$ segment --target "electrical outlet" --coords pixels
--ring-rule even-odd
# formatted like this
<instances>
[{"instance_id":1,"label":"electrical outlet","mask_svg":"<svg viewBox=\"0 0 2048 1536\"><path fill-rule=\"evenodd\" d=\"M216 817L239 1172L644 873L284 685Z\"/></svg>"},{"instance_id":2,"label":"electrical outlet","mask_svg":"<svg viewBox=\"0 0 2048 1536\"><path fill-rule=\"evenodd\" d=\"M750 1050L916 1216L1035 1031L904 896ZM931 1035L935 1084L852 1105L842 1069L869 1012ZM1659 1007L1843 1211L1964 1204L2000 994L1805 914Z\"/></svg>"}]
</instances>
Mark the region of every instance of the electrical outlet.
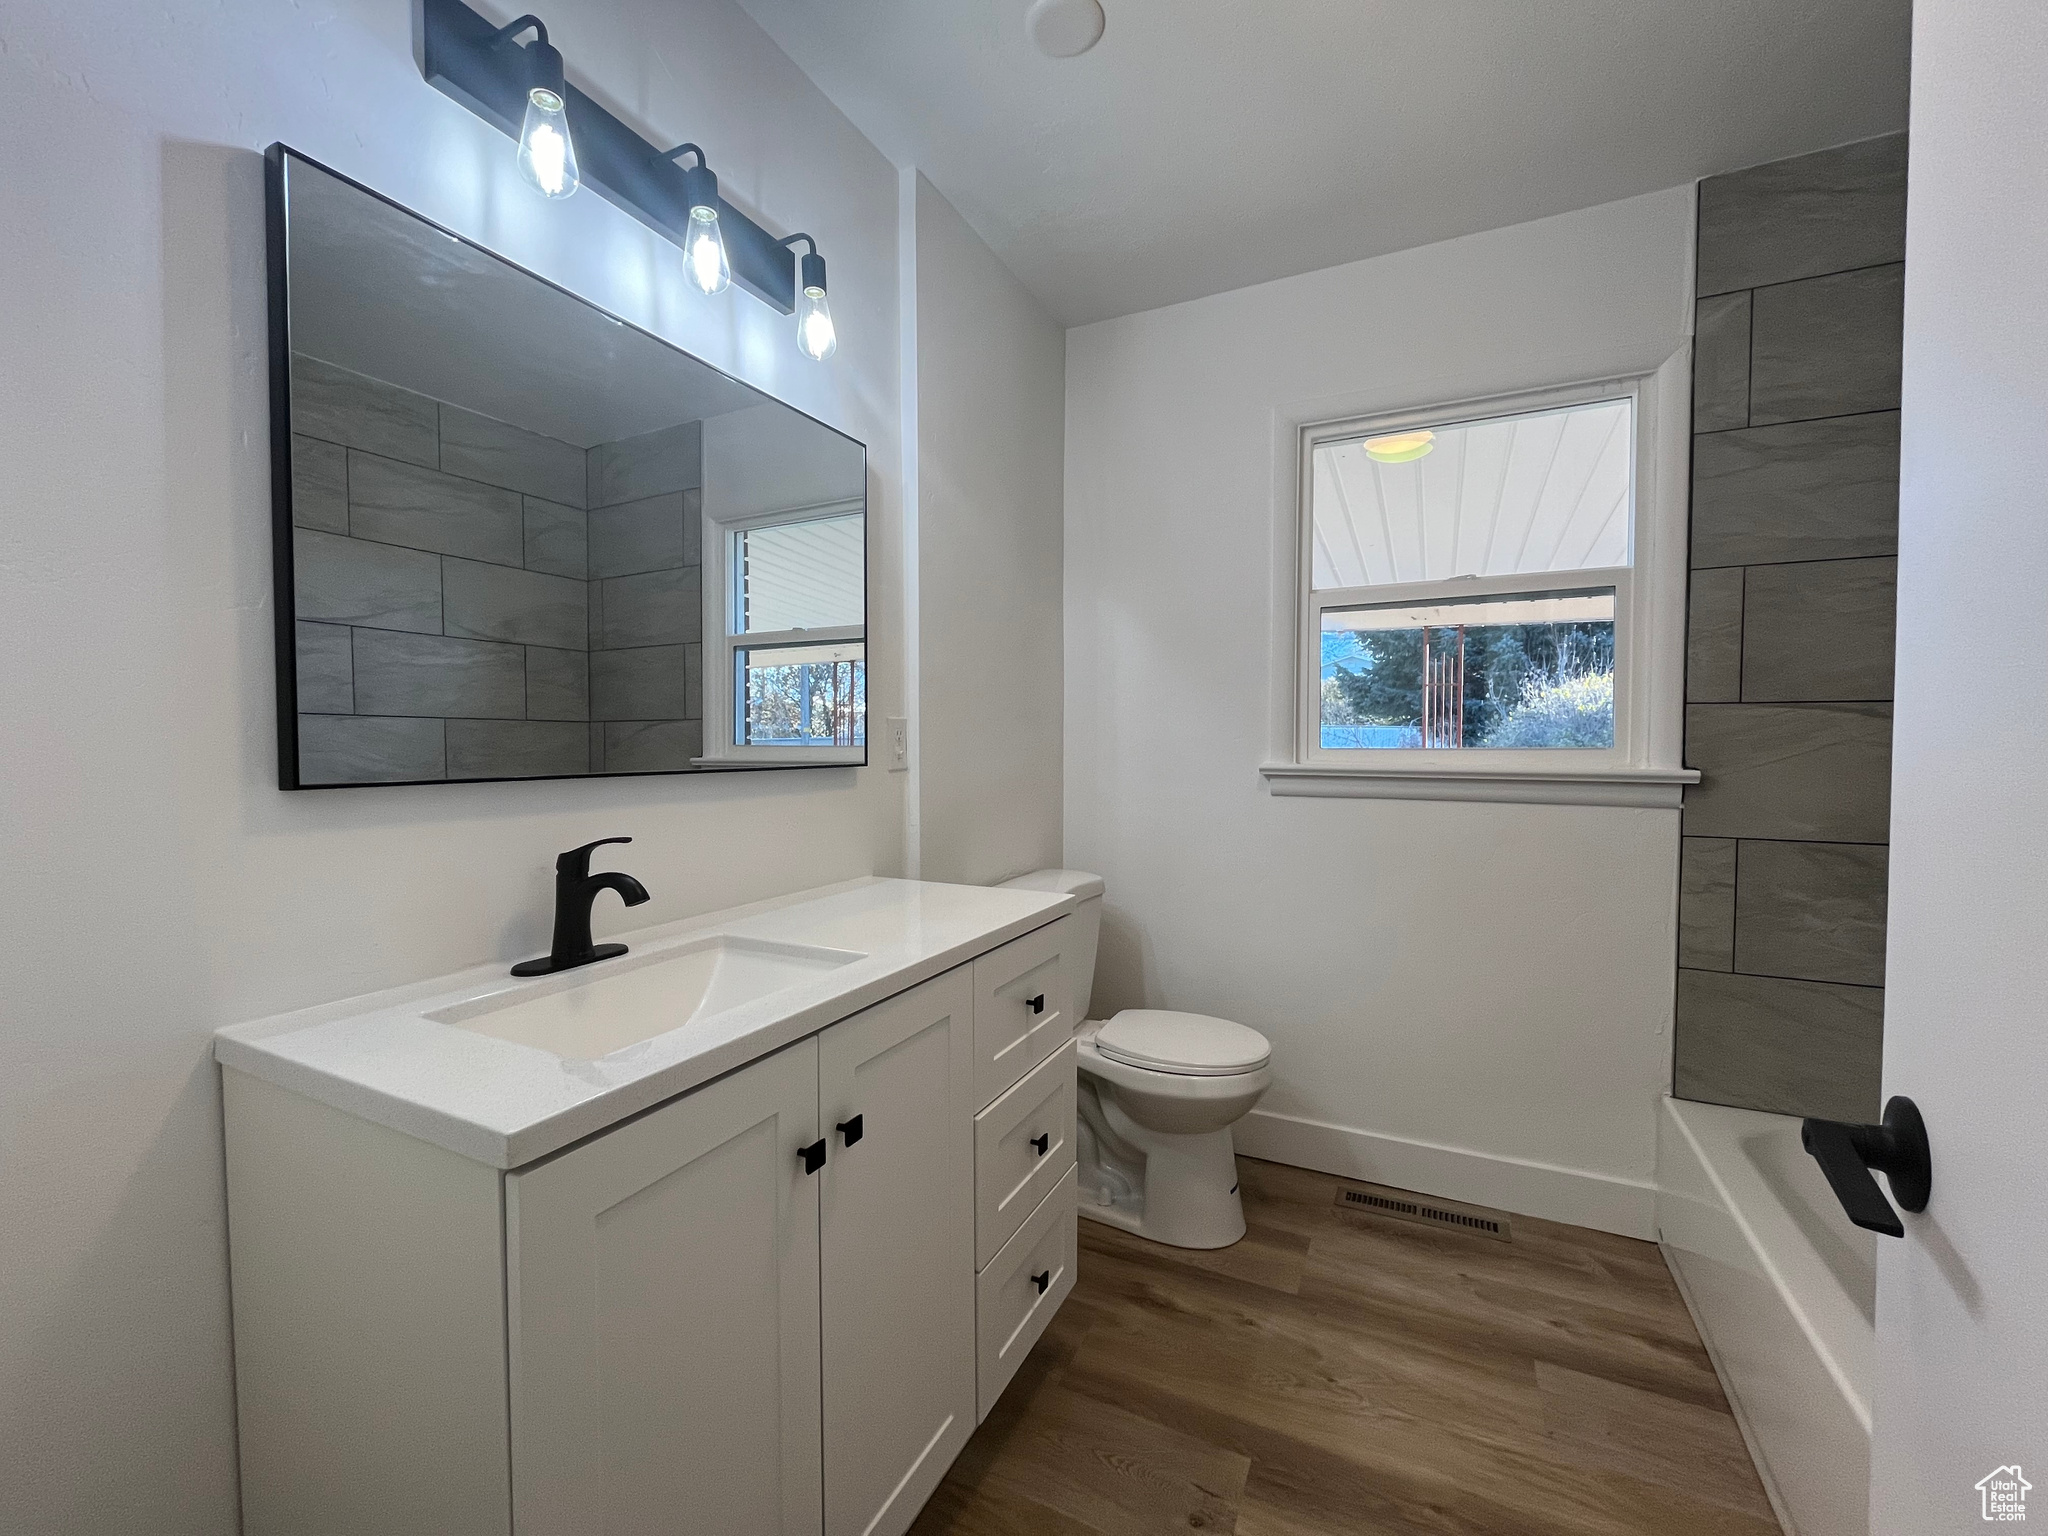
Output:
<instances>
[{"instance_id":1,"label":"electrical outlet","mask_svg":"<svg viewBox=\"0 0 2048 1536\"><path fill-rule=\"evenodd\" d=\"M887 737L889 758L888 771L908 771L908 723L905 717L887 717Z\"/></svg>"}]
</instances>

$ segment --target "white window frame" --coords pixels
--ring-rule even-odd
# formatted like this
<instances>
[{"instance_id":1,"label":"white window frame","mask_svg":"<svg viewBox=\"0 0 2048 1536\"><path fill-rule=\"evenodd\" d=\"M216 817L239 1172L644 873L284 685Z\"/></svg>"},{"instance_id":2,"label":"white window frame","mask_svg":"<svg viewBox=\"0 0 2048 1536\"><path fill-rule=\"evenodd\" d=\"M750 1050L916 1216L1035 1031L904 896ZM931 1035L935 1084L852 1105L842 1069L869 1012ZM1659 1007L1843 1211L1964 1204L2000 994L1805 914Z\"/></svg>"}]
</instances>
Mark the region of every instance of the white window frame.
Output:
<instances>
[{"instance_id":1,"label":"white window frame","mask_svg":"<svg viewBox=\"0 0 2048 1536\"><path fill-rule=\"evenodd\" d=\"M704 756L692 761L699 767L786 765L865 765L867 746L762 747L739 742L735 692L735 657L738 650L800 644L826 645L859 642L866 658L866 624L770 632L734 633L731 625L739 603L736 545L740 536L755 529L857 514L862 515L865 543L866 498L855 498L720 519L708 508L702 513L704 654L705 658Z\"/></svg>"},{"instance_id":2,"label":"white window frame","mask_svg":"<svg viewBox=\"0 0 2048 1536\"><path fill-rule=\"evenodd\" d=\"M1431 405L1291 423L1293 460L1292 761L1267 764L1263 771L1273 794L1677 806L1682 786L1699 776L1681 765L1689 378L1689 355L1683 352L1652 372ZM1313 454L1324 443L1621 400L1630 401L1633 420L1631 566L1320 590L1314 588ZM1609 587L1615 589L1615 744L1609 748L1326 748L1321 745L1321 627L1324 610L1391 603L1410 604Z\"/></svg>"}]
</instances>

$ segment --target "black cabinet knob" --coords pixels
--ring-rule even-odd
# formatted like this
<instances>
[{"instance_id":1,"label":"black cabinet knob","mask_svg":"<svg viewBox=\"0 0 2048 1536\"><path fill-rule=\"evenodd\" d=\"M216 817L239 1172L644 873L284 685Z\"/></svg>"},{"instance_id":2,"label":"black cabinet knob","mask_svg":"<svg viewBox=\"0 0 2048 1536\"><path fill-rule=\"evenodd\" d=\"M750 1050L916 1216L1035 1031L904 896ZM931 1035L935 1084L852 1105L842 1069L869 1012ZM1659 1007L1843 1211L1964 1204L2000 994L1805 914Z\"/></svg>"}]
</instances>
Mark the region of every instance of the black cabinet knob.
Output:
<instances>
[{"instance_id":1,"label":"black cabinet knob","mask_svg":"<svg viewBox=\"0 0 2048 1536\"><path fill-rule=\"evenodd\" d=\"M1042 992L1026 999L1027 1006L1032 1014L1037 1015L1044 1012L1046 998Z\"/></svg>"},{"instance_id":2,"label":"black cabinet knob","mask_svg":"<svg viewBox=\"0 0 2048 1536\"><path fill-rule=\"evenodd\" d=\"M843 1138L844 1145L850 1147L860 1141L864 1135L863 1122L863 1115L857 1114L849 1120L837 1124L836 1128Z\"/></svg>"},{"instance_id":3,"label":"black cabinet knob","mask_svg":"<svg viewBox=\"0 0 2048 1536\"><path fill-rule=\"evenodd\" d=\"M815 1174L824 1167L827 1159L827 1141L821 1138L813 1143L798 1150L798 1154L806 1174Z\"/></svg>"},{"instance_id":4,"label":"black cabinet knob","mask_svg":"<svg viewBox=\"0 0 2048 1536\"><path fill-rule=\"evenodd\" d=\"M1050 1133L1044 1133L1030 1139L1030 1144L1034 1146L1039 1157L1047 1156L1050 1146Z\"/></svg>"},{"instance_id":5,"label":"black cabinet knob","mask_svg":"<svg viewBox=\"0 0 2048 1536\"><path fill-rule=\"evenodd\" d=\"M1051 1276L1050 1269L1032 1275L1031 1279L1039 1294L1043 1295L1049 1286Z\"/></svg>"}]
</instances>

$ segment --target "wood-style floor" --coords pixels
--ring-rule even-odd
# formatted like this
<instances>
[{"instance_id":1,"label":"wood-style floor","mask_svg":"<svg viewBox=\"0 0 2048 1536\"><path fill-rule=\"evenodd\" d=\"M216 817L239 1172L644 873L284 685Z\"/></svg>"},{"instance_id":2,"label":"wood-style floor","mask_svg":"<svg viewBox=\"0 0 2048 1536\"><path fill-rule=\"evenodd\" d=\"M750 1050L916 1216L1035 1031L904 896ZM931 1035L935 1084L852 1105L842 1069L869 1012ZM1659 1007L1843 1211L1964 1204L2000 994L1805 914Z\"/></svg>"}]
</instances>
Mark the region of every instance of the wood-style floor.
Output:
<instances>
[{"instance_id":1,"label":"wood-style floor","mask_svg":"<svg viewBox=\"0 0 2048 1536\"><path fill-rule=\"evenodd\" d=\"M1207 1254L1168 1249L1083 1219L1077 1287L989 1419L977 1432L913 1528L913 1536L1120 1536L1188 1530L1258 1536L1508 1536L1778 1536L1778 1528L1703 1347L1655 1245L1517 1216L1511 1244L1335 1207L1339 1179L1241 1158L1249 1234L1235 1247Z\"/></svg>"}]
</instances>

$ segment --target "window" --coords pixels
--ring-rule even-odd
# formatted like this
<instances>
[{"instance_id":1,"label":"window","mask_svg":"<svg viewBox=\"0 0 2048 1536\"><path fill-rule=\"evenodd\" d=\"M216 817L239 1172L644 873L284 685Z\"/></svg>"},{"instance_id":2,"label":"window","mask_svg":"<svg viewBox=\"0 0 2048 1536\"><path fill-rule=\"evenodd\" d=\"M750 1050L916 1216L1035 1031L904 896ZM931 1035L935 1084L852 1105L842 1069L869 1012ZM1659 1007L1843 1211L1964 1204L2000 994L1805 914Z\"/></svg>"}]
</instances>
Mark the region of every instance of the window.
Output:
<instances>
[{"instance_id":1,"label":"window","mask_svg":"<svg viewBox=\"0 0 2048 1536\"><path fill-rule=\"evenodd\" d=\"M1304 443L1306 617L1303 758L1324 764L1415 761L1417 755L1573 754L1579 761L1617 762L1626 746L1636 508L1637 400L1632 386L1554 398L1534 409L1334 424L1309 430Z\"/></svg>"},{"instance_id":2,"label":"window","mask_svg":"<svg viewBox=\"0 0 2048 1536\"><path fill-rule=\"evenodd\" d=\"M797 757L805 761L858 760L866 742L865 511L858 503L785 511L707 526L707 546L722 550L722 583L707 611L707 637L719 658L706 676L724 679L730 698L706 744L713 758Z\"/></svg>"},{"instance_id":3,"label":"window","mask_svg":"<svg viewBox=\"0 0 2048 1536\"><path fill-rule=\"evenodd\" d=\"M1324 748L1610 748L1614 746L1615 587L1323 609L1321 619L1320 745Z\"/></svg>"}]
</instances>

